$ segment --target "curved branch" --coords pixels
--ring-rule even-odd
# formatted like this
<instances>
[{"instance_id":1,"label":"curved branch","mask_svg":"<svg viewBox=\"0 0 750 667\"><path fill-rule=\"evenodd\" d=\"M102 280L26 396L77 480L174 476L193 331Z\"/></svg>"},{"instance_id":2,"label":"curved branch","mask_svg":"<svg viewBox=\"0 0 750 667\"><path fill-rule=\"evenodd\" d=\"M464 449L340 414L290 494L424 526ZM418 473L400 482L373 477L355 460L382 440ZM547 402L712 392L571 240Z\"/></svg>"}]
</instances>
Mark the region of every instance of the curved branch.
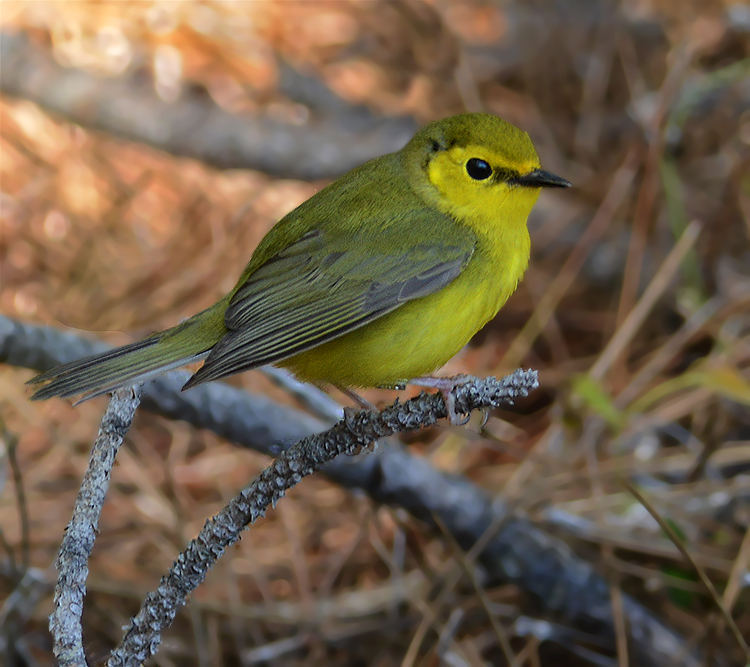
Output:
<instances>
[{"instance_id":1,"label":"curved branch","mask_svg":"<svg viewBox=\"0 0 750 667\"><path fill-rule=\"evenodd\" d=\"M371 446L379 439L401 432L413 431L434 425L439 420L448 416L442 394L423 394L402 404L398 401L379 412L346 410L344 418L332 428L320 434L309 436L286 450L247 487L233 499L214 517L207 520L199 534L178 557L156 590L147 595L139 611L127 629L122 644L114 650L107 664L111 667L136 667L155 652L161 640L161 630L171 625L179 607L185 604L187 598L203 581L206 575L227 548L240 539L240 533L279 501L285 494L305 477L319 471L341 454L354 455ZM536 371L517 371L504 379L488 378L484 380L475 379L454 389L456 407L461 413L512 403L513 398L527 395L530 390L538 386Z\"/></svg>"},{"instance_id":2,"label":"curved branch","mask_svg":"<svg viewBox=\"0 0 750 667\"><path fill-rule=\"evenodd\" d=\"M111 471L117 453L131 424L140 399L141 387L128 387L115 390L102 419L98 435L92 449L88 467L84 476L71 519L66 529L59 551L56 563L59 574L54 596L54 609L49 618L49 626L54 639L54 653L62 667L86 665L81 622L88 572L88 560L94 545L98 530L99 519L109 485Z\"/></svg>"},{"instance_id":3,"label":"curved branch","mask_svg":"<svg viewBox=\"0 0 750 667\"><path fill-rule=\"evenodd\" d=\"M25 35L2 32L0 36L0 92L29 100L82 126L150 145L173 155L191 157L222 169L238 168L258 170L274 176L307 180L336 177L374 157L398 150L410 139L416 129L416 121L407 117L377 118L365 108L341 101L336 105L334 93L320 94L325 87L284 66L282 70L284 83L307 101L309 97L326 111L301 126L285 124L267 116L243 117L226 112L214 102L205 90L196 86L186 87L178 100L170 104L157 95L150 76L141 69L116 77L97 76L82 70L60 66L49 51L34 45Z\"/></svg>"},{"instance_id":4,"label":"curved branch","mask_svg":"<svg viewBox=\"0 0 750 667\"><path fill-rule=\"evenodd\" d=\"M596 634L600 640L614 649L614 623L608 583L592 564L577 557L563 541L525 519L515 516L502 501L481 490L465 478L448 475L433 468L429 462L393 444L380 455L355 458L339 457L326 466L322 473L344 487L364 490L376 502L399 506L436 529L436 515L464 549L470 549L479 539L486 543L478 558L491 580L511 582L535 597L543 610L560 616L576 627ZM215 382L180 393L186 374L172 373L160 377L144 388L143 407L170 418L186 420L198 428L208 428L236 444L275 455L288 444L331 425L297 410L270 402L267 398ZM41 371L108 347L71 333L23 323L0 315L0 362ZM629 627L635 662L643 667L698 667L698 659L684 650L688 642L632 597L623 594L623 610Z\"/></svg>"}]
</instances>

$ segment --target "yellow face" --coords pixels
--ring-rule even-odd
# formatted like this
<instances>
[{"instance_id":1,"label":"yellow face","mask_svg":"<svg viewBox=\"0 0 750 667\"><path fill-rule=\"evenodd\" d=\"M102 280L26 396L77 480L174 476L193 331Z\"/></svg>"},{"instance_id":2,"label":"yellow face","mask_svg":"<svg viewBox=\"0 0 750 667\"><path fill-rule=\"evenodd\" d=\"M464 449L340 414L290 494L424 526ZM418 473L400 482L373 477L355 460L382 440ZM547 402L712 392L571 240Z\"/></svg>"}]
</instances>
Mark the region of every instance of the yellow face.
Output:
<instances>
[{"instance_id":1,"label":"yellow face","mask_svg":"<svg viewBox=\"0 0 750 667\"><path fill-rule=\"evenodd\" d=\"M567 181L541 170L537 153L527 133L491 114L471 113L456 116L432 123L418 132L403 152L407 173L413 188L427 202L480 232L496 234L503 228L524 225L542 187L568 187Z\"/></svg>"},{"instance_id":2,"label":"yellow face","mask_svg":"<svg viewBox=\"0 0 750 667\"><path fill-rule=\"evenodd\" d=\"M436 190L440 193L443 210L458 219L472 222L481 227L500 224L524 223L538 197L540 187L529 187L514 183L514 179L534 171L540 166L535 154L528 159L512 162L505 156L492 152L488 147L473 144L468 146L457 146L437 152L427 165L427 177Z\"/></svg>"}]
</instances>

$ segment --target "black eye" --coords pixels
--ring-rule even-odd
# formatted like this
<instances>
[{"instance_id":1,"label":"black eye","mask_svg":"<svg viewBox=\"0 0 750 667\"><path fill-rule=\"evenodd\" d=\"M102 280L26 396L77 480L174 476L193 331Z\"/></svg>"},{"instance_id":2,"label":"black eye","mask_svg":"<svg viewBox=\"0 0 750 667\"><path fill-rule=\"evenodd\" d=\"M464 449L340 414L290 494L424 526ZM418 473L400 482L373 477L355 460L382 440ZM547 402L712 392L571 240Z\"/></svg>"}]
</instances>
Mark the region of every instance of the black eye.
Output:
<instances>
[{"instance_id":1,"label":"black eye","mask_svg":"<svg viewBox=\"0 0 750 667\"><path fill-rule=\"evenodd\" d=\"M470 158L466 164L466 169L469 176L476 180L484 180L488 178L492 175L492 167L485 161L478 158Z\"/></svg>"}]
</instances>

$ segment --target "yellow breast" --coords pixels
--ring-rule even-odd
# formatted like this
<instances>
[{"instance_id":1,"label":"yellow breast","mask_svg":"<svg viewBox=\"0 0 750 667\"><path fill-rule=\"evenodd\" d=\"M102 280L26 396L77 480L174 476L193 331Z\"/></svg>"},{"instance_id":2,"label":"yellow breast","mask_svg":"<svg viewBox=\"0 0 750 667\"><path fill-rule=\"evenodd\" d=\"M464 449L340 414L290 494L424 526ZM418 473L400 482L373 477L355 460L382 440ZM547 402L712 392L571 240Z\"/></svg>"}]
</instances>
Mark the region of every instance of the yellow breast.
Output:
<instances>
[{"instance_id":1,"label":"yellow breast","mask_svg":"<svg viewBox=\"0 0 750 667\"><path fill-rule=\"evenodd\" d=\"M448 361L496 314L516 288L528 265L530 245L526 221L540 191L534 188L514 188L493 183L476 183L465 177L464 165L468 157L486 158L494 164L501 163L501 156L488 153L487 147L472 144L444 151L431 160L426 179L420 170L411 170L411 186L423 201L471 230L477 239L474 253L463 271L455 280L435 294L406 303L390 313L341 337L285 360L281 365L288 367L302 379L344 386L370 387L395 385L431 373ZM527 170L539 165L534 152L522 167Z\"/></svg>"},{"instance_id":2,"label":"yellow breast","mask_svg":"<svg viewBox=\"0 0 750 667\"><path fill-rule=\"evenodd\" d=\"M481 241L463 273L446 287L434 294L405 304L396 310L348 334L281 362L301 379L344 386L366 387L391 386L431 373L446 363L494 316L514 291L527 266L529 254L529 236L524 224L490 244Z\"/></svg>"}]
</instances>

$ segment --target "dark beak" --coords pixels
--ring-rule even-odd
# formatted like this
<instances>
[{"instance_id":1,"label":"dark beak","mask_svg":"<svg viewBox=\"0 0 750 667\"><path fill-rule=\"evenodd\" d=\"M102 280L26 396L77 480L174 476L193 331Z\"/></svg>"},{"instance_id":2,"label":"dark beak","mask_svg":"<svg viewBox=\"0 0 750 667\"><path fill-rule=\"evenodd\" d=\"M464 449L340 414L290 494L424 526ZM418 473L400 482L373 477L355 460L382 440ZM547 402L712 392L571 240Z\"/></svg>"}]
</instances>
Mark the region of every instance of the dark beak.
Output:
<instances>
[{"instance_id":1,"label":"dark beak","mask_svg":"<svg viewBox=\"0 0 750 667\"><path fill-rule=\"evenodd\" d=\"M509 183L527 187L542 188L566 188L571 186L570 182L563 178L541 169L536 169L528 173L511 179Z\"/></svg>"}]
</instances>

